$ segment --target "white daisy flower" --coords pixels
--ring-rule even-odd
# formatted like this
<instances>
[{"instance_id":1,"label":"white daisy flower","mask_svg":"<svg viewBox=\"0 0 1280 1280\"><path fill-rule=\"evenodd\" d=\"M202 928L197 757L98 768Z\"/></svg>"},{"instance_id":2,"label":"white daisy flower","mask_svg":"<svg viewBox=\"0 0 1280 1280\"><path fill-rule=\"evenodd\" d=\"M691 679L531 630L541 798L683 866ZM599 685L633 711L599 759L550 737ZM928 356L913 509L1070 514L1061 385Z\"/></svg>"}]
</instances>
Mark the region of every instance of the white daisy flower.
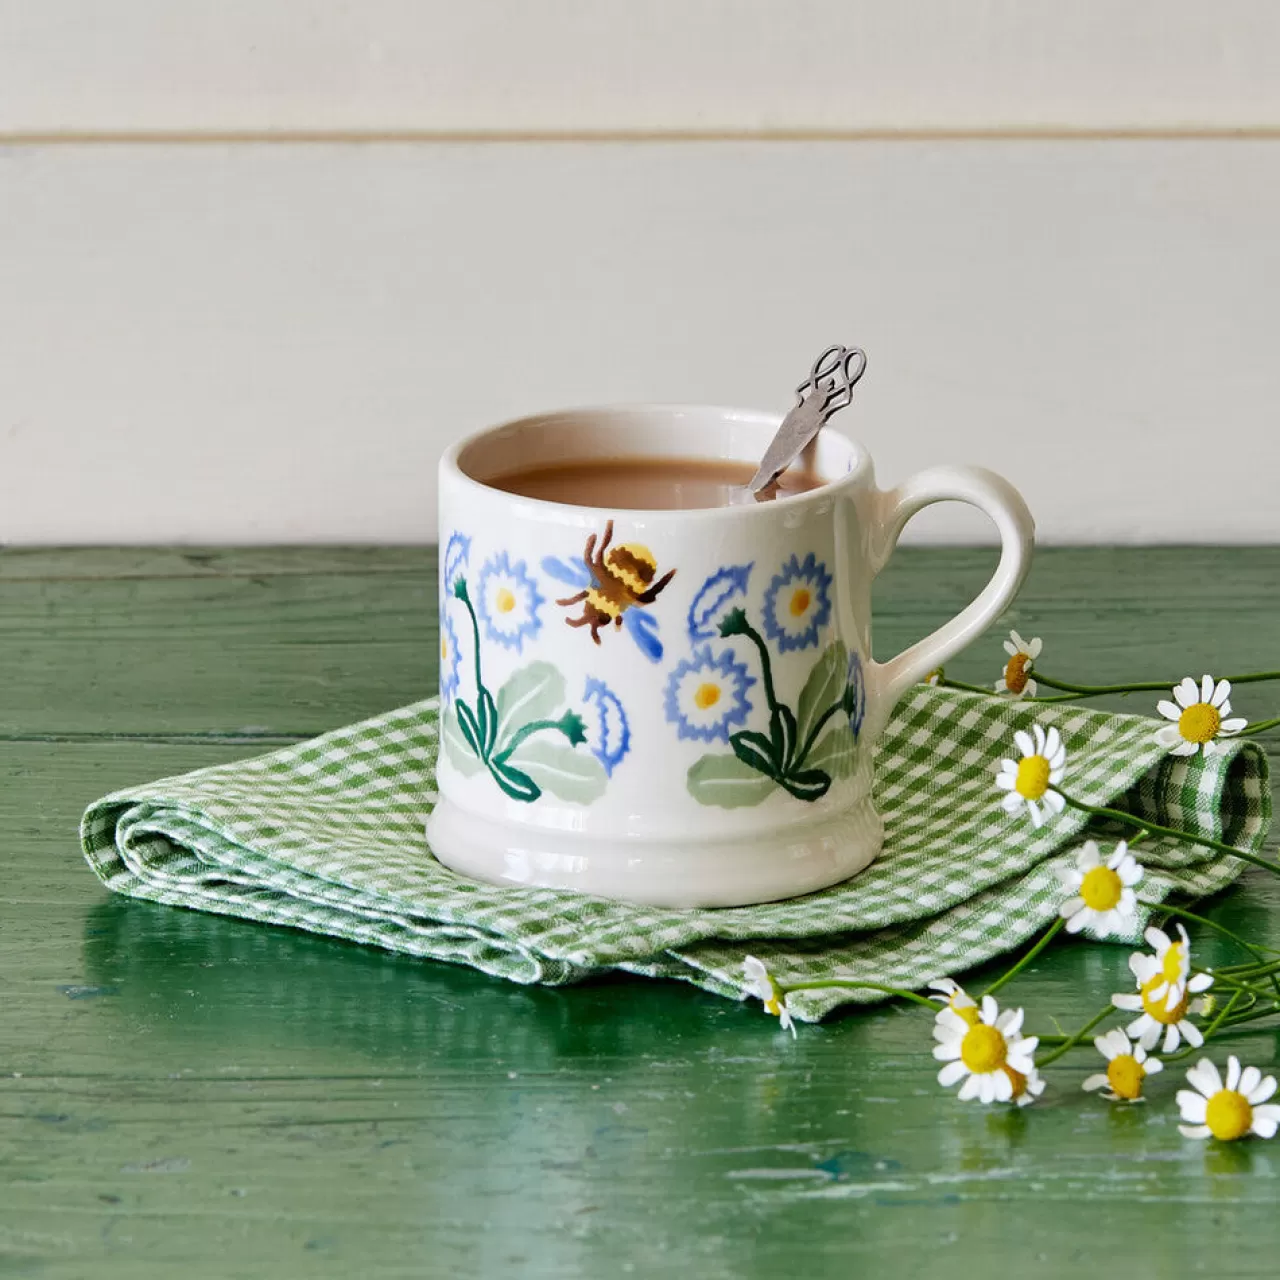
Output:
<instances>
[{"instance_id":1,"label":"white daisy flower","mask_svg":"<svg viewBox=\"0 0 1280 1280\"><path fill-rule=\"evenodd\" d=\"M1180 1090L1176 1096L1182 1119L1190 1123L1178 1127L1184 1137L1201 1139L1212 1136L1222 1141L1233 1141L1251 1134L1266 1139L1272 1138L1280 1125L1280 1105L1267 1104L1278 1088L1273 1076L1263 1077L1258 1068L1251 1066L1242 1069L1238 1059L1233 1055L1229 1056L1225 1085L1215 1065L1208 1058L1201 1058L1187 1073L1187 1080L1195 1090Z\"/></svg>"},{"instance_id":2,"label":"white daisy flower","mask_svg":"<svg viewBox=\"0 0 1280 1280\"><path fill-rule=\"evenodd\" d=\"M523 560L512 561L504 550L491 557L483 566L479 574L475 594L475 603L489 640L520 652L526 640L534 638L543 624L538 611L545 601Z\"/></svg>"},{"instance_id":3,"label":"white daisy flower","mask_svg":"<svg viewBox=\"0 0 1280 1280\"><path fill-rule=\"evenodd\" d=\"M1039 657L1042 649L1042 640L1037 637L1027 642L1015 631L1011 631L1009 639L1002 645L1009 657L1001 679L994 686L997 693L1010 693L1014 697L1035 696L1037 689L1036 681L1029 676L1035 659Z\"/></svg>"},{"instance_id":4,"label":"white daisy flower","mask_svg":"<svg viewBox=\"0 0 1280 1280\"><path fill-rule=\"evenodd\" d=\"M1191 677L1187 677L1171 691L1174 701L1161 700L1156 709L1171 723L1161 727L1155 735L1156 742L1174 755L1193 755L1200 748L1206 756L1219 748L1217 739L1237 735L1246 727L1247 721L1244 717L1231 718L1230 683L1226 680L1215 681L1211 675L1205 674L1199 687Z\"/></svg>"},{"instance_id":5,"label":"white daisy flower","mask_svg":"<svg viewBox=\"0 0 1280 1280\"><path fill-rule=\"evenodd\" d=\"M938 1016L949 1010L957 1014L967 1023L972 1026L980 1020L977 1002L951 977L932 981L928 985L928 989L939 993L946 1002Z\"/></svg>"},{"instance_id":6,"label":"white daisy flower","mask_svg":"<svg viewBox=\"0 0 1280 1280\"><path fill-rule=\"evenodd\" d=\"M1115 1101L1143 1101L1142 1089L1145 1076L1163 1071L1163 1063L1158 1059L1149 1059L1145 1048L1140 1044L1132 1044L1126 1032L1120 1028L1113 1028L1093 1041L1099 1053L1108 1060L1107 1071L1087 1077L1081 1087L1086 1091L1106 1090L1103 1096Z\"/></svg>"},{"instance_id":7,"label":"white daisy flower","mask_svg":"<svg viewBox=\"0 0 1280 1280\"><path fill-rule=\"evenodd\" d=\"M1060 915L1067 919L1066 931L1075 934L1087 926L1099 938L1107 938L1113 933L1120 933L1133 924L1136 918L1137 900L1134 888L1143 878L1143 869L1129 852L1126 841L1119 841L1113 853L1104 864L1096 841L1088 840L1078 852L1075 867L1059 868L1058 874L1072 895L1061 904Z\"/></svg>"},{"instance_id":8,"label":"white daisy flower","mask_svg":"<svg viewBox=\"0 0 1280 1280\"><path fill-rule=\"evenodd\" d=\"M743 969L744 976L753 994L761 1000L767 1012L779 1018L781 1027L790 1031L794 1039L797 1035L793 1017L788 1007L786 998L781 993L775 981L762 961L752 955L744 958Z\"/></svg>"},{"instance_id":9,"label":"white daisy flower","mask_svg":"<svg viewBox=\"0 0 1280 1280\"><path fill-rule=\"evenodd\" d=\"M1033 1057L1039 1038L1021 1036L1022 1009L1001 1011L994 998L987 994L982 999L979 1019L972 1024L960 1013L949 1008L940 1011L935 1021L934 1038L939 1042L933 1049L934 1058L945 1063L938 1075L938 1083L947 1088L963 1080L957 1096L962 1100L977 1098L984 1103L1012 1101L1024 1094L1037 1095L1031 1092L1032 1080L1040 1092L1044 1088L1036 1073Z\"/></svg>"},{"instance_id":10,"label":"white daisy flower","mask_svg":"<svg viewBox=\"0 0 1280 1280\"><path fill-rule=\"evenodd\" d=\"M936 687L940 685L945 678L945 671L944 667L940 666L930 671L924 678L922 682L927 685Z\"/></svg>"},{"instance_id":11,"label":"white daisy flower","mask_svg":"<svg viewBox=\"0 0 1280 1280\"><path fill-rule=\"evenodd\" d=\"M1052 727L1046 732L1038 723L1031 734L1022 729L1015 733L1015 742L1020 753L1019 760L1003 759L996 780L996 787L1006 793L1001 803L1007 814L1015 814L1025 806L1034 827L1039 828L1048 817L1061 812L1065 806L1064 798L1054 788L1062 781L1065 771L1066 753L1058 728Z\"/></svg>"},{"instance_id":12,"label":"white daisy flower","mask_svg":"<svg viewBox=\"0 0 1280 1280\"><path fill-rule=\"evenodd\" d=\"M1194 1048L1203 1045L1203 1034L1188 1019L1189 1014L1203 1011L1203 1001L1192 1001L1191 996L1201 994L1213 985L1213 976L1204 972L1190 976L1190 944L1185 928L1178 923L1179 940L1174 940L1161 930L1151 927L1143 935L1156 954L1132 953L1128 963L1140 990L1137 994L1113 994L1112 1003L1115 1008L1142 1014L1125 1031L1146 1050L1153 1050L1164 1030L1163 1053L1172 1053L1183 1039Z\"/></svg>"}]
</instances>

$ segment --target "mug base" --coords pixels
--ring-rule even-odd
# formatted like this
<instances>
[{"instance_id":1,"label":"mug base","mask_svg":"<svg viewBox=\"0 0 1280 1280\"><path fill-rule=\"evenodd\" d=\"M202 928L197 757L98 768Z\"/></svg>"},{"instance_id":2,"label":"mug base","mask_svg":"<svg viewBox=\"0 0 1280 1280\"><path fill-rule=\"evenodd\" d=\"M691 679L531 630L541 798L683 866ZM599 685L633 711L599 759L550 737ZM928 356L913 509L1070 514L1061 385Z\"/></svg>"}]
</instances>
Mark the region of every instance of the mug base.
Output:
<instances>
[{"instance_id":1,"label":"mug base","mask_svg":"<svg viewBox=\"0 0 1280 1280\"><path fill-rule=\"evenodd\" d=\"M883 824L869 797L844 813L753 836L714 840L663 841L628 838L603 839L572 832L545 831L484 818L462 810L442 797L427 820L426 835L430 850L443 865L460 874L505 887L548 887L644 905L678 908L734 907L784 900L827 888L857 875L876 858L883 842Z\"/></svg>"}]
</instances>

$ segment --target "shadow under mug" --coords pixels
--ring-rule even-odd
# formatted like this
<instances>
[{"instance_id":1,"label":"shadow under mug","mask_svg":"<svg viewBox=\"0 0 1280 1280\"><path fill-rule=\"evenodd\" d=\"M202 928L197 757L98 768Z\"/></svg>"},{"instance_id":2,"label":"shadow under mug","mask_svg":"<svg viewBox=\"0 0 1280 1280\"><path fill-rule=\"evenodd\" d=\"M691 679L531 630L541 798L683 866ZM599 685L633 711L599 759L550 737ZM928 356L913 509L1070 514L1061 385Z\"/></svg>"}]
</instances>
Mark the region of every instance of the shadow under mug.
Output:
<instances>
[{"instance_id":1,"label":"shadow under mug","mask_svg":"<svg viewBox=\"0 0 1280 1280\"><path fill-rule=\"evenodd\" d=\"M1010 602L1028 569L1034 526L1024 501L1003 478L980 468L941 466L881 492L867 451L828 426L813 445L813 467L826 484L767 503L692 510L637 510L567 505L516 496L486 482L513 471L595 458L732 459L755 464L781 421L769 414L697 405L571 410L528 418L480 432L453 446L440 461L441 742L437 802L426 827L430 848L443 864L463 874L499 884L555 887L639 903L680 907L739 906L797 896L843 881L867 867L882 847L882 825L872 800L874 747L896 702L912 686L981 633ZM871 586L912 514L943 499L974 504L995 522L1003 546L995 574L976 600L938 630L883 664L871 659Z\"/></svg>"}]
</instances>

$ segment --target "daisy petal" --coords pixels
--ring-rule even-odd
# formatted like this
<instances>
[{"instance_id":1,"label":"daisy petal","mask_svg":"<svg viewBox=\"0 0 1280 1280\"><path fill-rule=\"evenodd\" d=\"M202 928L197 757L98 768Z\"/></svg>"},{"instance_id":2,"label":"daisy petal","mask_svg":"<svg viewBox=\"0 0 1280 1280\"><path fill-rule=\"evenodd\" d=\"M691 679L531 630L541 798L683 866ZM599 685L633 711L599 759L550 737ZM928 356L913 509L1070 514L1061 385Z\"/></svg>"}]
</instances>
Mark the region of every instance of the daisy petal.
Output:
<instances>
[{"instance_id":1,"label":"daisy petal","mask_svg":"<svg viewBox=\"0 0 1280 1280\"><path fill-rule=\"evenodd\" d=\"M1238 1083L1232 1087L1236 1089L1249 1100L1261 1082L1261 1072L1256 1066L1246 1066L1240 1073Z\"/></svg>"},{"instance_id":2,"label":"daisy petal","mask_svg":"<svg viewBox=\"0 0 1280 1280\"><path fill-rule=\"evenodd\" d=\"M1170 1027L1170 1032L1175 1033L1180 1030L1188 1044L1196 1048L1202 1047L1204 1043L1204 1037L1200 1030L1190 1021L1185 1020ZM1175 1034L1173 1047L1176 1048L1177 1038ZM1166 1043L1166 1053L1172 1051Z\"/></svg>"},{"instance_id":3,"label":"daisy petal","mask_svg":"<svg viewBox=\"0 0 1280 1280\"><path fill-rule=\"evenodd\" d=\"M1191 1139L1207 1139L1210 1135L1210 1131L1206 1124L1192 1127L1179 1125L1179 1132L1183 1137Z\"/></svg>"},{"instance_id":4,"label":"daisy petal","mask_svg":"<svg viewBox=\"0 0 1280 1280\"><path fill-rule=\"evenodd\" d=\"M967 1074L968 1068L959 1060L946 1064L938 1073L938 1083L944 1087L951 1087Z\"/></svg>"},{"instance_id":5,"label":"daisy petal","mask_svg":"<svg viewBox=\"0 0 1280 1280\"><path fill-rule=\"evenodd\" d=\"M1179 1107L1182 1119L1197 1124L1203 1123L1207 1114L1208 1100L1199 1093L1189 1090L1179 1090L1176 1095L1176 1101Z\"/></svg>"},{"instance_id":6,"label":"daisy petal","mask_svg":"<svg viewBox=\"0 0 1280 1280\"><path fill-rule=\"evenodd\" d=\"M1270 1139L1274 1137L1280 1123L1274 1118L1261 1116L1254 1112L1251 1125L1251 1132L1263 1139Z\"/></svg>"},{"instance_id":7,"label":"daisy petal","mask_svg":"<svg viewBox=\"0 0 1280 1280\"><path fill-rule=\"evenodd\" d=\"M980 1095L981 1082L978 1076L970 1074L960 1087L957 1097L962 1101L968 1101Z\"/></svg>"},{"instance_id":8,"label":"daisy petal","mask_svg":"<svg viewBox=\"0 0 1280 1280\"><path fill-rule=\"evenodd\" d=\"M1157 709L1159 713L1167 719L1176 723L1180 720L1181 710L1178 705L1168 700L1160 700L1157 704Z\"/></svg>"},{"instance_id":9,"label":"daisy petal","mask_svg":"<svg viewBox=\"0 0 1280 1280\"><path fill-rule=\"evenodd\" d=\"M1199 699L1199 689L1195 681L1188 675L1173 691L1173 697L1181 707L1186 708L1195 704Z\"/></svg>"},{"instance_id":10,"label":"daisy petal","mask_svg":"<svg viewBox=\"0 0 1280 1280\"><path fill-rule=\"evenodd\" d=\"M1107 1074L1096 1074L1086 1078L1082 1083L1082 1088L1084 1091L1093 1092L1108 1085L1109 1081Z\"/></svg>"},{"instance_id":11,"label":"daisy petal","mask_svg":"<svg viewBox=\"0 0 1280 1280\"><path fill-rule=\"evenodd\" d=\"M1275 1077L1268 1076L1262 1079L1260 1083L1247 1100L1253 1105L1257 1106L1265 1102L1276 1093L1277 1083Z\"/></svg>"}]
</instances>

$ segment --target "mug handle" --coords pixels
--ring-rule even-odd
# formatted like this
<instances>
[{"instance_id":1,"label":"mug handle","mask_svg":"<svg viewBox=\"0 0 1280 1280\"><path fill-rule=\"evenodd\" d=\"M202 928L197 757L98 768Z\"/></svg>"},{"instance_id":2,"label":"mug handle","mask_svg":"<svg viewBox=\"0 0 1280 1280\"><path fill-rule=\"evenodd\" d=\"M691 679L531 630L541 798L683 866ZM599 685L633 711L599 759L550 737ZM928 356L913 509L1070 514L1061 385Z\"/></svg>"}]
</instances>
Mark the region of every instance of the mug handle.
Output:
<instances>
[{"instance_id":1,"label":"mug handle","mask_svg":"<svg viewBox=\"0 0 1280 1280\"><path fill-rule=\"evenodd\" d=\"M908 520L922 509L937 502L955 500L977 507L993 521L1002 539L999 563L983 591L959 614L885 663L868 663L874 735L878 735L898 701L913 686L979 636L1011 602L1027 574L1034 541L1034 521L1022 496L1002 477L984 468L968 466L940 466L917 473L895 489L877 493L869 558L874 575L886 566Z\"/></svg>"}]
</instances>

